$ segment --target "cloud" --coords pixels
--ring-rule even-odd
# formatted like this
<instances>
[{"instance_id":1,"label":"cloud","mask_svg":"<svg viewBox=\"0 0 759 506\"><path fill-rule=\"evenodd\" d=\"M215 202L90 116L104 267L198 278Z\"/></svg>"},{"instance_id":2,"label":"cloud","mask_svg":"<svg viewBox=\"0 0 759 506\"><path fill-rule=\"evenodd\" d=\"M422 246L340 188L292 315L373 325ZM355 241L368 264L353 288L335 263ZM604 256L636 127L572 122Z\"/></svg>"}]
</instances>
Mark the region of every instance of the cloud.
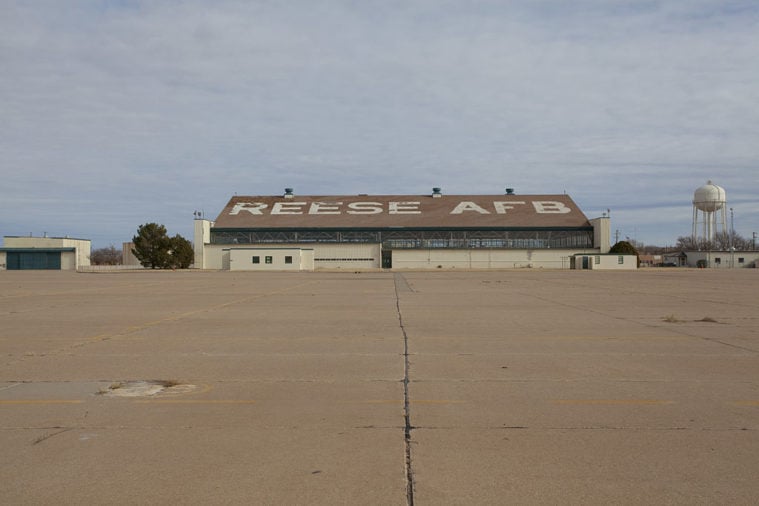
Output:
<instances>
[{"instance_id":1,"label":"cloud","mask_svg":"<svg viewBox=\"0 0 759 506\"><path fill-rule=\"evenodd\" d=\"M302 193L426 193L434 185L449 193L501 193L506 185L524 193L570 193L585 209L621 208L613 214L618 225L649 230L645 242L662 242L684 234L682 211L689 209L693 189L712 178L756 218L757 175L759 126L759 7L752 1L516 1L262 2L21 2L10 4L0 22L0 95L0 168L5 183L0 190L0 227L5 234L40 226L72 227L115 243L129 239L140 222L164 220L171 230L190 235L190 213L199 206L214 215L233 193L278 194L287 185ZM681 210L679 217L645 211L650 203L669 202Z\"/></svg>"}]
</instances>

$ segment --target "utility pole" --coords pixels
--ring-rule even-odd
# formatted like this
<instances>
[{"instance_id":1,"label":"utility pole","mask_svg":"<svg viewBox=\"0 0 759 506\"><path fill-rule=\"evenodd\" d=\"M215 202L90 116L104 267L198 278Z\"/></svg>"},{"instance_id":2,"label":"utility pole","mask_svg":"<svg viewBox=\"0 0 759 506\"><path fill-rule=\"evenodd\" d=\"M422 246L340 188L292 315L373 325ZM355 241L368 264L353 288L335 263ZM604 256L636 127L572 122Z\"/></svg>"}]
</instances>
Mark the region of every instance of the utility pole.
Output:
<instances>
[{"instance_id":1,"label":"utility pole","mask_svg":"<svg viewBox=\"0 0 759 506\"><path fill-rule=\"evenodd\" d=\"M730 254L731 252L730 258L731 263L730 267L733 268L735 267L734 262L734 255L735 251L734 240L734 211L733 207L730 207L731 221L730 242L729 240L730 246Z\"/></svg>"}]
</instances>

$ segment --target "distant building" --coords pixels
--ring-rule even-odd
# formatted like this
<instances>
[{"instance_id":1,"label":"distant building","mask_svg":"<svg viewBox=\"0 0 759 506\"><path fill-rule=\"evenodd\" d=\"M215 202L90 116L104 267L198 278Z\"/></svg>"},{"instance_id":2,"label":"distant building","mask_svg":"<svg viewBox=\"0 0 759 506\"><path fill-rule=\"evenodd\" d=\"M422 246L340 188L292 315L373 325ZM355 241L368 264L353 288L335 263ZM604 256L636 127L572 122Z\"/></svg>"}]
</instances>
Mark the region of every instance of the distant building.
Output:
<instances>
[{"instance_id":1,"label":"distant building","mask_svg":"<svg viewBox=\"0 0 759 506\"><path fill-rule=\"evenodd\" d=\"M91 241L84 239L76 239L64 237L5 236L3 246L0 250L0 269L15 270L73 270L90 265Z\"/></svg>"},{"instance_id":2,"label":"distant building","mask_svg":"<svg viewBox=\"0 0 759 506\"><path fill-rule=\"evenodd\" d=\"M690 267L713 268L754 268L759 267L759 251L684 251L686 258L686 265Z\"/></svg>"},{"instance_id":3,"label":"distant building","mask_svg":"<svg viewBox=\"0 0 759 506\"><path fill-rule=\"evenodd\" d=\"M133 242L124 242L122 245L122 264L126 266L139 266L141 265L139 261L132 251L135 246Z\"/></svg>"},{"instance_id":4,"label":"distant building","mask_svg":"<svg viewBox=\"0 0 759 506\"><path fill-rule=\"evenodd\" d=\"M646 254L639 255L641 267L659 267L663 265L664 261L663 256L655 254L650 255Z\"/></svg>"},{"instance_id":5,"label":"distant building","mask_svg":"<svg viewBox=\"0 0 759 506\"><path fill-rule=\"evenodd\" d=\"M195 220L195 267L209 269L252 270L387 269L437 269L570 268L571 258L579 252L594 255L607 253L610 248L610 218L606 216L589 220L568 195L516 195L511 189L502 195L443 195L438 187L429 195L297 196L288 188L282 196L233 196L214 222L202 219Z\"/></svg>"}]
</instances>

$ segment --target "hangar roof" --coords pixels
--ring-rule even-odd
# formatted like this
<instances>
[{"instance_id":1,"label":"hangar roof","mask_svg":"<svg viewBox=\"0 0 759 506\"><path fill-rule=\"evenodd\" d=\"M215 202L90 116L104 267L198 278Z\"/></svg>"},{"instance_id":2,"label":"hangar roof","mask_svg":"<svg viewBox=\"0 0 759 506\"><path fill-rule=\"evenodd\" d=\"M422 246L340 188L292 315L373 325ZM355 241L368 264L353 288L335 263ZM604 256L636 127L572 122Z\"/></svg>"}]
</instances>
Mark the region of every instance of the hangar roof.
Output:
<instances>
[{"instance_id":1,"label":"hangar roof","mask_svg":"<svg viewBox=\"0 0 759 506\"><path fill-rule=\"evenodd\" d=\"M214 222L214 228L233 229L339 228L475 228L498 227L535 228L573 228L590 226L589 220L568 195L444 195L436 197L429 195L290 196L233 196Z\"/></svg>"}]
</instances>

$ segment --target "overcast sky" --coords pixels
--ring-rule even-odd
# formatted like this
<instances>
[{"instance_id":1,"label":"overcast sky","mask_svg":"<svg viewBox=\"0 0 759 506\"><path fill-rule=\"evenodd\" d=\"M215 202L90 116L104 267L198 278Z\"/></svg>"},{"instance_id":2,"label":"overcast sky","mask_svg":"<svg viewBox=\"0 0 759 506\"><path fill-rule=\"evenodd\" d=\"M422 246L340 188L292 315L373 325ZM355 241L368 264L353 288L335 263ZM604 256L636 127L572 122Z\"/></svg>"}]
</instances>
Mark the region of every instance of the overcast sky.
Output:
<instances>
[{"instance_id":1,"label":"overcast sky","mask_svg":"<svg viewBox=\"0 0 759 506\"><path fill-rule=\"evenodd\" d=\"M0 0L0 235L64 235L92 239L94 248L129 241L141 223L158 222L191 239L194 209L214 219L232 195L278 195L288 186L298 194L426 194L437 185L447 194L501 194L507 186L522 194L568 193L591 219L611 208L613 231L648 244L670 245L691 231L693 191L710 179L725 188L737 231L747 237L759 229L759 0L379 0L120 1Z\"/></svg>"}]
</instances>

